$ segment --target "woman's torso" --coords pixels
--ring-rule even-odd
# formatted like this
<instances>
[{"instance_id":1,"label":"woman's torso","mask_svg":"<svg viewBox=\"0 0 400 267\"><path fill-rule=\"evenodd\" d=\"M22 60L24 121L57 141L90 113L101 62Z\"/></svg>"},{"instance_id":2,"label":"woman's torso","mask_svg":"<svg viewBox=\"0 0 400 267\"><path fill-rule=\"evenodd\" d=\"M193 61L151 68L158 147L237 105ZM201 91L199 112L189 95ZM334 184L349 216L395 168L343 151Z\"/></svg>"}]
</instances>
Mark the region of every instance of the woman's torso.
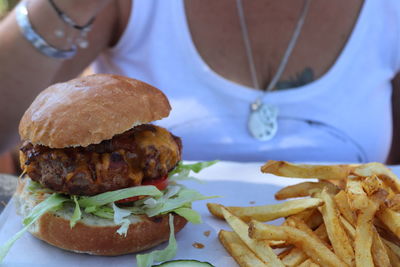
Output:
<instances>
[{"instance_id":1,"label":"woman's torso","mask_svg":"<svg viewBox=\"0 0 400 267\"><path fill-rule=\"evenodd\" d=\"M278 133L271 141L263 142L255 140L248 134L246 125L249 112L249 104L259 95L258 91L231 81L241 74L226 79L211 68L217 65L205 61L200 54L206 55L199 45L194 43L189 28L182 1L162 1L136 0L126 31L117 45L99 57L95 64L95 71L118 73L144 80L158 87L168 95L173 108L170 117L159 122L184 140L184 159L216 159L248 161L275 159L313 161L384 161L390 148L391 136L390 81L398 69L398 40L399 10L393 1L366 0L349 38L345 38L342 45L338 44L340 56L332 62L326 63L326 74L322 63L316 80L306 85L293 89L275 91L267 94L264 100L279 107ZM298 49L304 49L307 45L306 37L310 35L312 44L325 35L316 32L314 36L308 32L305 24L304 39L299 38ZM249 80L238 78L237 82L249 85ZM319 58L319 54L307 53L307 57ZM283 77L292 75L289 61L288 71ZM260 79L262 84L269 79L267 75ZM221 57L230 57L221 50ZM295 50L292 59L297 59ZM305 54L299 51L297 57ZM311 60L310 64L319 60Z\"/></svg>"}]
</instances>

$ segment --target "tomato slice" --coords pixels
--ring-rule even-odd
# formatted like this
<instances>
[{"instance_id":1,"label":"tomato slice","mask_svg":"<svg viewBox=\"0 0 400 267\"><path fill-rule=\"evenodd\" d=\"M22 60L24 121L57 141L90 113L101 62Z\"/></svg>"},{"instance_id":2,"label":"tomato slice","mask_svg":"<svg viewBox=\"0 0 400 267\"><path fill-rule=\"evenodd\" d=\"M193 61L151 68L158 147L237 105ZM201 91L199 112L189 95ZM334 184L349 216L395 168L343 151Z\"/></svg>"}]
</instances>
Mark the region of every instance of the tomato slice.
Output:
<instances>
[{"instance_id":1,"label":"tomato slice","mask_svg":"<svg viewBox=\"0 0 400 267\"><path fill-rule=\"evenodd\" d=\"M166 188L168 185L168 177L166 174L166 176L156 179L146 180L142 182L142 185L152 185L156 187L157 189L162 190L166 189ZM133 196L135 197L131 197L123 199L116 201L116 203L124 203L133 202L138 200L144 197L145 196Z\"/></svg>"},{"instance_id":2,"label":"tomato slice","mask_svg":"<svg viewBox=\"0 0 400 267\"><path fill-rule=\"evenodd\" d=\"M152 185L156 187L160 190L165 190L168 185L168 176L166 176L156 179L146 180L142 182L142 185Z\"/></svg>"}]
</instances>

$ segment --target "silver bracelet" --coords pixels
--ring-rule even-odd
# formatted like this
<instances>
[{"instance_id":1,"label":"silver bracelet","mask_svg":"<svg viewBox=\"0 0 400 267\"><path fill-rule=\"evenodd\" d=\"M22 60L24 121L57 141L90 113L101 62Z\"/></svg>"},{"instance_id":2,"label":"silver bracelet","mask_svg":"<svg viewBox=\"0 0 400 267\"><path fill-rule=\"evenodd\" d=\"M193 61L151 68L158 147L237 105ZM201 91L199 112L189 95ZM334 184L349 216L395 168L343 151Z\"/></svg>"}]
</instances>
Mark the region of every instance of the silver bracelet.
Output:
<instances>
[{"instance_id":1,"label":"silver bracelet","mask_svg":"<svg viewBox=\"0 0 400 267\"><path fill-rule=\"evenodd\" d=\"M25 1L21 1L16 8L16 19L20 29L24 37L40 52L45 55L49 57L61 59L65 59L72 58L76 54L77 50L76 45L72 45L71 49L65 50L58 49L52 46L45 41L35 30L32 26L28 16L28 12L27 5Z\"/></svg>"}]
</instances>

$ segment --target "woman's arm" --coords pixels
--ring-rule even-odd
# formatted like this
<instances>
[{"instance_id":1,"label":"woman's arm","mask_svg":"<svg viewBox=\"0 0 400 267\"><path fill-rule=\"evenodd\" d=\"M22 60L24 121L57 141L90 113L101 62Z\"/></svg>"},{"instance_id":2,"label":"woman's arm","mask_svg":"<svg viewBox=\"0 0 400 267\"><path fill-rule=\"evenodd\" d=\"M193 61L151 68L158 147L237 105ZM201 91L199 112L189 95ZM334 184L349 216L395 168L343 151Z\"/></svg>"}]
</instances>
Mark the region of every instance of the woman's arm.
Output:
<instances>
[{"instance_id":1,"label":"woman's arm","mask_svg":"<svg viewBox=\"0 0 400 267\"><path fill-rule=\"evenodd\" d=\"M89 47L85 49L80 49L72 59L65 60L48 57L40 53L23 37L16 22L15 11L11 12L0 24L0 152L13 145L18 140L17 133L18 124L24 112L35 97L40 91L55 82L69 79L79 74L84 68L90 64L101 51L108 47L115 37L112 35L116 32L118 13L116 1L108 0L55 0L56 4L77 23L83 25L93 16L97 14L96 20L88 37ZM64 25L47 0L30 0L28 8L30 21L36 31L51 45L59 49L70 49L63 38L56 38L54 31ZM69 35L74 30L64 27Z\"/></svg>"}]
</instances>

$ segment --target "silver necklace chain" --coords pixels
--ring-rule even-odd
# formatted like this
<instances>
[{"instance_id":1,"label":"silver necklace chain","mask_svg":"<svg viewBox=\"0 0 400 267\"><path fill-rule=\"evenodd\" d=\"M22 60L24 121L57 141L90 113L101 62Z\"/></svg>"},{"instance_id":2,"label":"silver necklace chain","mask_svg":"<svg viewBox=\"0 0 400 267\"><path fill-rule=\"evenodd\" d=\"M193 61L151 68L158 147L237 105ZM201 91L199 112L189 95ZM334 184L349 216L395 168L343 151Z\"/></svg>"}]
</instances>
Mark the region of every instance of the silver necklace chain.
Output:
<instances>
[{"instance_id":1,"label":"silver necklace chain","mask_svg":"<svg viewBox=\"0 0 400 267\"><path fill-rule=\"evenodd\" d=\"M266 88L263 91L260 96L255 99L255 101L250 104L251 112L248 124L249 130L252 136L260 140L269 140L276 134L277 128L277 115L278 113L277 108L270 105L266 106L262 102L266 94L274 89L286 67L291 54L296 44L304 23L309 7L311 0L304 0L304 3L301 14L298 20L294 31L287 48L283 56L276 72ZM236 0L237 10L241 28L242 36L244 42L246 54L250 71L253 87L260 89L254 59L246 22L243 7L242 0Z\"/></svg>"}]
</instances>

